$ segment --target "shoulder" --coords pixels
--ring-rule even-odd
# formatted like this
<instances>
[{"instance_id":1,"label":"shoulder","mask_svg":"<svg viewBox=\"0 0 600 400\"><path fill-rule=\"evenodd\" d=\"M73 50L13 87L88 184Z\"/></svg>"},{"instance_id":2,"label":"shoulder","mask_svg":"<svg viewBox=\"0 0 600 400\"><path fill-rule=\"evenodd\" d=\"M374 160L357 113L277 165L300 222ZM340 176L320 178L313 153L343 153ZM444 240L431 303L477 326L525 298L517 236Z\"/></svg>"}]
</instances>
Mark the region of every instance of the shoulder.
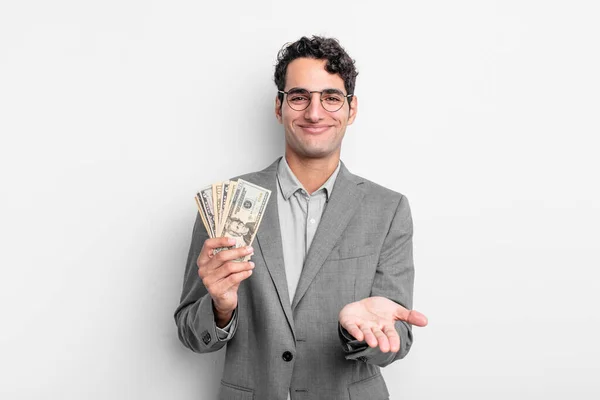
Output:
<instances>
[{"instance_id":1,"label":"shoulder","mask_svg":"<svg viewBox=\"0 0 600 400\"><path fill-rule=\"evenodd\" d=\"M388 226L388 231L395 220L404 229L412 229L412 215L410 206L407 197L403 194L397 191L390 189L372 181L359 176L353 175L357 183L357 187L363 194L361 203L360 212L365 214L377 225L381 224Z\"/></svg>"},{"instance_id":2,"label":"shoulder","mask_svg":"<svg viewBox=\"0 0 600 400\"><path fill-rule=\"evenodd\" d=\"M382 221L391 221L397 219L410 223L411 217L411 212L409 203L407 198L404 194L360 176L349 173L345 168L345 176L356 184L357 190L361 192L362 197L360 211L367 214L371 217L370 218Z\"/></svg>"},{"instance_id":3,"label":"shoulder","mask_svg":"<svg viewBox=\"0 0 600 400\"><path fill-rule=\"evenodd\" d=\"M358 190L364 193L365 198L371 201L377 202L388 203L386 204L393 203L398 204L404 199L406 202L406 197L404 194L381 185L363 177L356 175L350 174L352 180L356 183Z\"/></svg>"},{"instance_id":4,"label":"shoulder","mask_svg":"<svg viewBox=\"0 0 600 400\"><path fill-rule=\"evenodd\" d=\"M279 161L282 158L280 157L267 167L261 170L256 171L247 173L233 177L231 180L236 180L240 179L245 180L251 182L258 179L259 180L267 178L275 175Z\"/></svg>"}]
</instances>

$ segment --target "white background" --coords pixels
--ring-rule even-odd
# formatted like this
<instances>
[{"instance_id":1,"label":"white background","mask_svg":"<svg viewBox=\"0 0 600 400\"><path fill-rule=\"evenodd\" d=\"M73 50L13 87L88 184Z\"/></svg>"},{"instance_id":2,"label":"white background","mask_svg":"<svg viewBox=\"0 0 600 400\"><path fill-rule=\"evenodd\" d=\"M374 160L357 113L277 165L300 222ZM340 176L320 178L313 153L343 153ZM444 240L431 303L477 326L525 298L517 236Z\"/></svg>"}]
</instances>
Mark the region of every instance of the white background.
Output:
<instances>
[{"instance_id":1,"label":"white background","mask_svg":"<svg viewBox=\"0 0 600 400\"><path fill-rule=\"evenodd\" d=\"M0 10L0 319L0 398L5 399L215 399L224 354L195 355L179 344L172 315L179 299L185 261L196 210L192 196L201 185L268 166L283 150L283 133L273 114L275 91L272 76L276 53L284 43L311 34L334 35L357 61L359 113L345 140L342 157L351 171L409 196L415 223L415 307L430 317L429 327L415 330L415 344L408 357L384 369L392 399L600 399L598 284L600 205L598 177L600 82L600 6L595 1L372 1L230 2L113 0L92 2L58 1L3 1Z\"/></svg>"}]
</instances>

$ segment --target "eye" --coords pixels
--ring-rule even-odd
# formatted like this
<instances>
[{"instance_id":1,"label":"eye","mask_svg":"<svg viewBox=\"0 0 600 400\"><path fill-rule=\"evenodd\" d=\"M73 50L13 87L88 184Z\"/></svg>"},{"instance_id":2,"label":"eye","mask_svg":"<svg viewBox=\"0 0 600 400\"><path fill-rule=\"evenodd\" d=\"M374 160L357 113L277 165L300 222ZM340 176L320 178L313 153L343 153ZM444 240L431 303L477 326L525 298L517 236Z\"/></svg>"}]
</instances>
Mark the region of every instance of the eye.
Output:
<instances>
[{"instance_id":1,"label":"eye","mask_svg":"<svg viewBox=\"0 0 600 400\"><path fill-rule=\"evenodd\" d=\"M289 99L292 101L306 101L308 98L306 96L300 95L294 95Z\"/></svg>"}]
</instances>

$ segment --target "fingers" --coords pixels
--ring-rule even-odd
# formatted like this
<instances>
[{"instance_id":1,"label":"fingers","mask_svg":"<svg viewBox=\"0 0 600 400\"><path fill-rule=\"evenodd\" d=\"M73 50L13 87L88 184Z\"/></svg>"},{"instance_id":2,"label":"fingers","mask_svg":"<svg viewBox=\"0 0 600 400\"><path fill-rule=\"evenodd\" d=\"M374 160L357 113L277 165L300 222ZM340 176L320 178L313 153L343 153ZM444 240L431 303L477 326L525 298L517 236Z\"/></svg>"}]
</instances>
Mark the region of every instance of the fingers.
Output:
<instances>
[{"instance_id":1,"label":"fingers","mask_svg":"<svg viewBox=\"0 0 600 400\"><path fill-rule=\"evenodd\" d=\"M208 262L214 256L213 251L218 248L229 247L235 245L235 239L224 237L219 237L217 238L210 238L205 241L202 249L199 255L198 260L198 264Z\"/></svg>"},{"instance_id":2,"label":"fingers","mask_svg":"<svg viewBox=\"0 0 600 400\"><path fill-rule=\"evenodd\" d=\"M230 274L224 279L218 281L210 285L209 291L214 301L218 303L221 301L226 301L232 291L237 293L237 288L242 281L248 278L252 275L252 269L248 269L235 273Z\"/></svg>"},{"instance_id":3,"label":"fingers","mask_svg":"<svg viewBox=\"0 0 600 400\"><path fill-rule=\"evenodd\" d=\"M348 332L351 335L357 340L359 341L363 341L364 340L364 336L362 332L355 323L345 323L347 324L342 323L342 325Z\"/></svg>"},{"instance_id":4,"label":"fingers","mask_svg":"<svg viewBox=\"0 0 600 400\"><path fill-rule=\"evenodd\" d=\"M197 265L199 269L205 268L214 269L221 267L226 262L242 258L253 254L253 248L249 246L220 251L216 254L213 253L215 249L226 247L222 244L228 245L227 238L216 238L206 240L197 261Z\"/></svg>"},{"instance_id":5,"label":"fingers","mask_svg":"<svg viewBox=\"0 0 600 400\"><path fill-rule=\"evenodd\" d=\"M415 310L408 310L403 307L398 305L398 306L394 314L394 316L397 320L401 320L406 322L412 325L423 327L427 325L428 321L427 317L423 314Z\"/></svg>"},{"instance_id":6,"label":"fingers","mask_svg":"<svg viewBox=\"0 0 600 400\"><path fill-rule=\"evenodd\" d=\"M219 268L224 264L231 261L241 259L248 255L252 255L254 250L249 246L244 246L246 247L241 247L227 250L223 250L213 256L211 261L208 263L211 263L213 268Z\"/></svg>"},{"instance_id":7,"label":"fingers","mask_svg":"<svg viewBox=\"0 0 600 400\"><path fill-rule=\"evenodd\" d=\"M377 344L382 352L386 353L390 351L390 344L388 338L388 336L382 332L382 330L377 327L372 327L372 332L374 336L377 341Z\"/></svg>"},{"instance_id":8,"label":"fingers","mask_svg":"<svg viewBox=\"0 0 600 400\"><path fill-rule=\"evenodd\" d=\"M207 271L203 269L199 270L199 274L203 281L203 284L207 287L211 286L212 284L222 280L228 279L230 275L238 274L242 272L251 271L254 269L254 262L235 262L231 261L221 265L219 268L212 270Z\"/></svg>"},{"instance_id":9,"label":"fingers","mask_svg":"<svg viewBox=\"0 0 600 400\"><path fill-rule=\"evenodd\" d=\"M400 348L400 339L397 332L393 326L384 326L382 331L379 326L368 325L360 327L359 330L361 332L365 342L372 348L379 347L380 351L384 353L390 352L398 352Z\"/></svg>"},{"instance_id":10,"label":"fingers","mask_svg":"<svg viewBox=\"0 0 600 400\"><path fill-rule=\"evenodd\" d=\"M389 350L392 352L398 352L400 349L400 338L394 326L390 326L387 325L383 327L383 332L386 336L388 340L389 344Z\"/></svg>"},{"instance_id":11,"label":"fingers","mask_svg":"<svg viewBox=\"0 0 600 400\"><path fill-rule=\"evenodd\" d=\"M364 341L370 346L368 347L376 347L377 345L377 340L374 335L371 329L371 327L364 325L360 327L364 337Z\"/></svg>"},{"instance_id":12,"label":"fingers","mask_svg":"<svg viewBox=\"0 0 600 400\"><path fill-rule=\"evenodd\" d=\"M382 327L370 322L359 323L344 321L342 325L348 332L351 335L357 340L366 342L368 346L373 348L378 347L383 353L392 352L398 352L400 348L400 338L393 324L387 324Z\"/></svg>"}]
</instances>

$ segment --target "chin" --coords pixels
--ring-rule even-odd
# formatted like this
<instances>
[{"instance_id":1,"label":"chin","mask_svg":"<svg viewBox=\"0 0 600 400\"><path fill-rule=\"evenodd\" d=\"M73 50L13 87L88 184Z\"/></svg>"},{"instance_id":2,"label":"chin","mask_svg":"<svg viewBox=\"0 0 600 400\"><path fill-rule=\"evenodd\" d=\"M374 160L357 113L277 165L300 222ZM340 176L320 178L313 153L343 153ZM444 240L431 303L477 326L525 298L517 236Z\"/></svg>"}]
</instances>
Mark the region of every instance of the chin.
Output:
<instances>
[{"instance_id":1,"label":"chin","mask_svg":"<svg viewBox=\"0 0 600 400\"><path fill-rule=\"evenodd\" d=\"M339 149L342 143L334 143L330 140L324 141L325 140L304 140L293 137L288 138L286 147L300 158L311 159L321 159L333 157ZM308 138L312 139L316 138Z\"/></svg>"},{"instance_id":2,"label":"chin","mask_svg":"<svg viewBox=\"0 0 600 400\"><path fill-rule=\"evenodd\" d=\"M335 149L320 149L313 148L309 149L302 149L305 150L299 153L300 154L305 158L316 159L320 159L332 157L335 153Z\"/></svg>"}]
</instances>

